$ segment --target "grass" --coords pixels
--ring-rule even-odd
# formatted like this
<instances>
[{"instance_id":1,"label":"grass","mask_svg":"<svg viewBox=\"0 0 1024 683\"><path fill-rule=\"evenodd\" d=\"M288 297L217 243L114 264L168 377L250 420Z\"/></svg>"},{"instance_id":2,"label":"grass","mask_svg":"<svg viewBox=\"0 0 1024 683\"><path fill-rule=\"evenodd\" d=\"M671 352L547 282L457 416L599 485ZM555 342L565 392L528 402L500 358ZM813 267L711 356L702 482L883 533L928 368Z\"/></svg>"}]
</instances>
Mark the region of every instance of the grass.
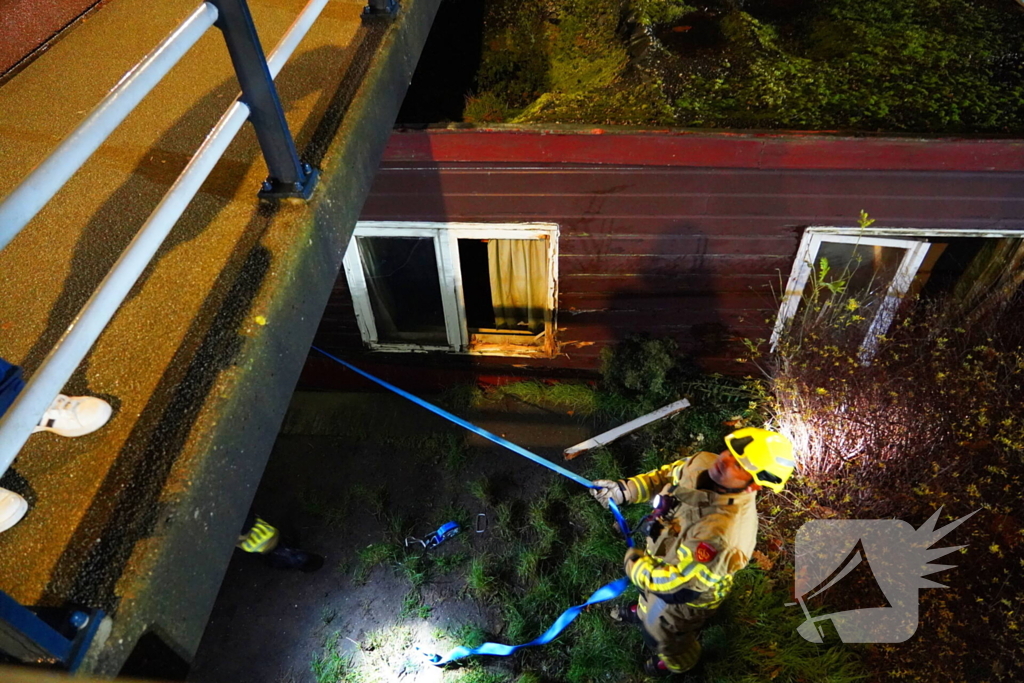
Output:
<instances>
[{"instance_id":1,"label":"grass","mask_svg":"<svg viewBox=\"0 0 1024 683\"><path fill-rule=\"evenodd\" d=\"M403 579L404 591L394 625L361 637L360 650L349 655L327 642L311 663L318 683L397 680L425 626L439 652L489 641L517 644L534 639L567 607L584 602L598 587L621 576L625 546L609 515L580 487L555 477L528 492L508 486L498 497L498 476L485 468L467 483L455 478L456 469L447 471L433 506L395 509L385 488L356 488L352 495L376 516L382 540L358 550L352 581L365 582L374 567L384 567ZM796 635L793 618L802 619L798 609L784 607L792 577L792 558L779 551L772 571L750 568L739 574L734 592L705 634L706 665L718 683L750 683L771 677L777 682L850 683L859 679L861 652L853 648L811 646ZM708 406L591 453L579 461L591 478L617 478L654 468L679 456L680 447L696 448L712 443L730 428L719 423L742 413L750 422L758 418L748 383L686 375L671 363L639 361L631 367L643 372L631 376L638 387L660 386L658 396L637 396L624 383L614 402L598 396L610 395L611 389L577 385L568 391L543 383L500 388L506 396L599 419L612 419L602 406L629 402L635 410L687 392L708 402ZM507 660L472 658L443 672L443 681L546 681L636 683L647 680L638 670L646 654L637 629L617 627L608 617L606 605L583 612L552 645L526 650ZM400 539L412 529L434 528L440 518L462 524L464 532L435 551L402 548ZM424 451L441 469L467 460L464 441L436 431L423 438ZM441 610L442 601L451 595L480 604L473 622L441 626L451 607ZM478 536L469 532L473 518L465 506L483 503L491 508L488 534ZM495 393L468 391L454 397L461 401L494 401ZM646 506L627 506L624 512L632 526L647 512ZM650 373L663 373L661 383L650 382ZM658 351L659 345L639 344L635 348ZM631 590L623 600L636 600L636 590Z\"/></svg>"},{"instance_id":2,"label":"grass","mask_svg":"<svg viewBox=\"0 0 1024 683\"><path fill-rule=\"evenodd\" d=\"M502 399L509 397L533 406L582 418L600 418L621 422L638 416L637 407L627 398L600 389L590 383L568 382L542 382L534 380L523 380L485 389L474 394L472 407L479 409L494 409Z\"/></svg>"},{"instance_id":3,"label":"grass","mask_svg":"<svg viewBox=\"0 0 1024 683\"><path fill-rule=\"evenodd\" d=\"M398 561L397 565L400 572L410 583L413 587L418 588L424 585L428 581L430 568L428 559L418 551L414 549L411 553L407 552L404 558Z\"/></svg>"},{"instance_id":4,"label":"grass","mask_svg":"<svg viewBox=\"0 0 1024 683\"><path fill-rule=\"evenodd\" d=\"M311 664L311 669L317 683L358 683L362 680L353 669L352 656L347 654L343 654L338 651L338 643L341 633L336 631L326 639L322 651L314 654Z\"/></svg>"},{"instance_id":5,"label":"grass","mask_svg":"<svg viewBox=\"0 0 1024 683\"><path fill-rule=\"evenodd\" d=\"M437 555L434 559L434 565L441 574L448 574L465 564L469 558L469 554L461 552L453 552L446 555Z\"/></svg>"},{"instance_id":6,"label":"grass","mask_svg":"<svg viewBox=\"0 0 1024 683\"><path fill-rule=\"evenodd\" d=\"M608 448L600 447L587 452L584 475L593 480L600 479L618 480L629 476L623 469L614 455Z\"/></svg>"},{"instance_id":7,"label":"grass","mask_svg":"<svg viewBox=\"0 0 1024 683\"><path fill-rule=\"evenodd\" d=\"M499 386L493 389L489 396L490 400L508 396L532 405L587 416L592 415L600 409L600 397L593 387L587 384L562 382L551 384L534 381L520 381Z\"/></svg>"},{"instance_id":8,"label":"grass","mask_svg":"<svg viewBox=\"0 0 1024 683\"><path fill-rule=\"evenodd\" d=\"M371 488L361 485L355 486L352 490L352 498L356 503L367 507L378 520L383 519L388 509L389 499L388 493L386 485L382 484Z\"/></svg>"},{"instance_id":9,"label":"grass","mask_svg":"<svg viewBox=\"0 0 1024 683\"><path fill-rule=\"evenodd\" d=\"M393 512L384 512L380 518L384 526L383 534L388 541L397 545L404 545L404 539L410 535L413 529L413 521L404 515Z\"/></svg>"},{"instance_id":10,"label":"grass","mask_svg":"<svg viewBox=\"0 0 1024 683\"><path fill-rule=\"evenodd\" d=\"M527 547L516 554L515 561L515 573L518 580L524 582L528 580L535 575L542 560L546 557L547 553L543 550L539 548L531 548Z\"/></svg>"},{"instance_id":11,"label":"grass","mask_svg":"<svg viewBox=\"0 0 1024 683\"><path fill-rule=\"evenodd\" d=\"M469 450L466 446L464 434L450 430L439 430L425 434L414 446L414 450L420 459L427 463L439 466L450 476L455 476L465 467L469 454Z\"/></svg>"},{"instance_id":12,"label":"grass","mask_svg":"<svg viewBox=\"0 0 1024 683\"><path fill-rule=\"evenodd\" d=\"M300 505L305 512L322 520L326 526L334 528L342 527L348 518L350 502L350 495L344 495L339 498L331 497L314 486L308 486L299 498Z\"/></svg>"},{"instance_id":13,"label":"grass","mask_svg":"<svg viewBox=\"0 0 1024 683\"><path fill-rule=\"evenodd\" d=\"M352 579L354 584L359 585L364 584L373 568L379 566L397 563L402 549L392 543L378 542L369 545L357 551L358 564Z\"/></svg>"},{"instance_id":14,"label":"grass","mask_svg":"<svg viewBox=\"0 0 1024 683\"><path fill-rule=\"evenodd\" d=\"M498 582L494 570L492 557L486 554L471 560L466 579L466 588L471 595L481 601L487 601L494 598L497 593Z\"/></svg>"},{"instance_id":15,"label":"grass","mask_svg":"<svg viewBox=\"0 0 1024 683\"><path fill-rule=\"evenodd\" d=\"M521 516L520 512L521 504L519 500L512 500L499 503L495 509L495 518L492 529L503 541L510 541L517 537L520 530L520 526Z\"/></svg>"},{"instance_id":16,"label":"grass","mask_svg":"<svg viewBox=\"0 0 1024 683\"><path fill-rule=\"evenodd\" d=\"M407 593L403 599L402 605L398 617L401 620L412 618L427 619L431 616L432 607L423 603L422 594L418 587L415 587Z\"/></svg>"},{"instance_id":17,"label":"grass","mask_svg":"<svg viewBox=\"0 0 1024 683\"><path fill-rule=\"evenodd\" d=\"M493 477L485 476L468 483L467 490L471 495L485 505L492 506L497 502L497 492L495 482Z\"/></svg>"}]
</instances>

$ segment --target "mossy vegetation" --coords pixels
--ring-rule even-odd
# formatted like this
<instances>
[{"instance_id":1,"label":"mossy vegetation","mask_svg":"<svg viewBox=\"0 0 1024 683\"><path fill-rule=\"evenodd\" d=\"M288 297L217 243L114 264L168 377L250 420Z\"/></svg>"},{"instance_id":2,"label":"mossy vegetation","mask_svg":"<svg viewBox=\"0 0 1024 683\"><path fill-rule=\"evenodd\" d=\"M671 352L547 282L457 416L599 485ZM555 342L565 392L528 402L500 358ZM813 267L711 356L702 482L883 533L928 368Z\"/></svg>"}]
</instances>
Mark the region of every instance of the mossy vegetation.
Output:
<instances>
[{"instance_id":1,"label":"mossy vegetation","mask_svg":"<svg viewBox=\"0 0 1024 683\"><path fill-rule=\"evenodd\" d=\"M474 94L468 98L464 120L479 123L573 123L577 124L956 133L1021 133L1024 129L1024 10L1008 0L821 0L713 0L698 7L676 0L487 0L482 57Z\"/></svg>"}]
</instances>

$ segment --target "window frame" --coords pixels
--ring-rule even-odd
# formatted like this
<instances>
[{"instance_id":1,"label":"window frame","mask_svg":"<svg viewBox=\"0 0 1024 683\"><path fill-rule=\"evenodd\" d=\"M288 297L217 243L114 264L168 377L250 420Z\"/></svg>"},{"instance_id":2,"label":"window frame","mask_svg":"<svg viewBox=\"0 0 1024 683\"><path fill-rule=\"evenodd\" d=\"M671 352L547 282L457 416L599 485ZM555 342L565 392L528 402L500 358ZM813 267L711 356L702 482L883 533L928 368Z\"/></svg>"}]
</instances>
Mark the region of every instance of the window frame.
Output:
<instances>
[{"instance_id":1,"label":"window frame","mask_svg":"<svg viewBox=\"0 0 1024 683\"><path fill-rule=\"evenodd\" d=\"M362 341L372 350L386 352L439 352L517 357L552 357L555 350L554 337L556 329L558 269L558 225L551 223L501 223L406 221L358 221L353 231L342 261ZM545 334L548 342L540 347L528 346L500 345L479 349L472 348L465 310L465 302L458 245L458 239L537 239L547 241L548 289L546 296ZM356 237L429 237L433 239L448 345L384 343L379 341L359 250L356 245Z\"/></svg>"},{"instance_id":2,"label":"window frame","mask_svg":"<svg viewBox=\"0 0 1024 683\"><path fill-rule=\"evenodd\" d=\"M934 242L928 238L961 238L965 237L1002 238L1024 238L1024 230L948 229L928 229L912 228L811 226L804 231L782 299L770 341L771 349L775 350L779 338L797 312L802 295L815 264L811 260L818 252L819 246L824 242L902 248L907 250L888 288L884 299L866 333L860 356L861 361L867 364L877 351L879 339L890 327L902 300L910 290L921 266Z\"/></svg>"}]
</instances>

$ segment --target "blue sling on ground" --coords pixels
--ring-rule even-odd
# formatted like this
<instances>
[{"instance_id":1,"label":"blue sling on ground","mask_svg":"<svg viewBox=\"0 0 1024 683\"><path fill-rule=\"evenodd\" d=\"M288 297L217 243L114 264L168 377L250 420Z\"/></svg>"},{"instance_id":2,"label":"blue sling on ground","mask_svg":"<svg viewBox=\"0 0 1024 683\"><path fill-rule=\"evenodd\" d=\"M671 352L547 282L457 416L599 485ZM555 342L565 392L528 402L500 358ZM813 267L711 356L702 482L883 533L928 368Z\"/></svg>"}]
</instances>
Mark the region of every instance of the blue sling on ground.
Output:
<instances>
[{"instance_id":1,"label":"blue sling on ground","mask_svg":"<svg viewBox=\"0 0 1024 683\"><path fill-rule=\"evenodd\" d=\"M444 656L424 653L433 665L442 666L450 662L467 656L480 655L509 656L521 648L546 644L557 637L587 606L616 598L622 594L629 586L629 581L625 576L606 585L595 591L585 603L568 609L560 615L544 634L532 641L517 646L513 646L489 642L472 649L463 646L457 647Z\"/></svg>"},{"instance_id":2,"label":"blue sling on ground","mask_svg":"<svg viewBox=\"0 0 1024 683\"><path fill-rule=\"evenodd\" d=\"M547 631L535 640L515 647L496 643L485 643L476 648L457 647L445 656L427 654L428 661L438 666L472 655L484 655L507 656L524 647L546 644L556 637L589 605L614 599L623 593L629 585L629 580L623 577L596 590L585 603L570 608L563 612ZM313 345L315 350L345 367L393 392L462 427L556 472L590 489L600 488L587 479L469 422L360 369ZM634 545L628 525L614 501L609 500L609 507L630 548Z\"/></svg>"}]
</instances>

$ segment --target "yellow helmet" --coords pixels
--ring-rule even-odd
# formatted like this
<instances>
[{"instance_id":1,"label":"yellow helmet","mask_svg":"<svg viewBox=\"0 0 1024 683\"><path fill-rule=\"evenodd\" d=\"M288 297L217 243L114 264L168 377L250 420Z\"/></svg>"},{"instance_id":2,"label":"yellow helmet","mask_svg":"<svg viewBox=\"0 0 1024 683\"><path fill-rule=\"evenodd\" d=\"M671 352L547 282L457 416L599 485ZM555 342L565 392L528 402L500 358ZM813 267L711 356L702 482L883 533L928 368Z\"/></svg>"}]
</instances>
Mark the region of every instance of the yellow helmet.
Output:
<instances>
[{"instance_id":1,"label":"yellow helmet","mask_svg":"<svg viewBox=\"0 0 1024 683\"><path fill-rule=\"evenodd\" d=\"M735 457L739 465L753 476L755 482L776 492L780 492L795 469L794 449L790 440L781 434L768 430L750 427L734 431L725 437L725 442L729 450Z\"/></svg>"}]
</instances>

